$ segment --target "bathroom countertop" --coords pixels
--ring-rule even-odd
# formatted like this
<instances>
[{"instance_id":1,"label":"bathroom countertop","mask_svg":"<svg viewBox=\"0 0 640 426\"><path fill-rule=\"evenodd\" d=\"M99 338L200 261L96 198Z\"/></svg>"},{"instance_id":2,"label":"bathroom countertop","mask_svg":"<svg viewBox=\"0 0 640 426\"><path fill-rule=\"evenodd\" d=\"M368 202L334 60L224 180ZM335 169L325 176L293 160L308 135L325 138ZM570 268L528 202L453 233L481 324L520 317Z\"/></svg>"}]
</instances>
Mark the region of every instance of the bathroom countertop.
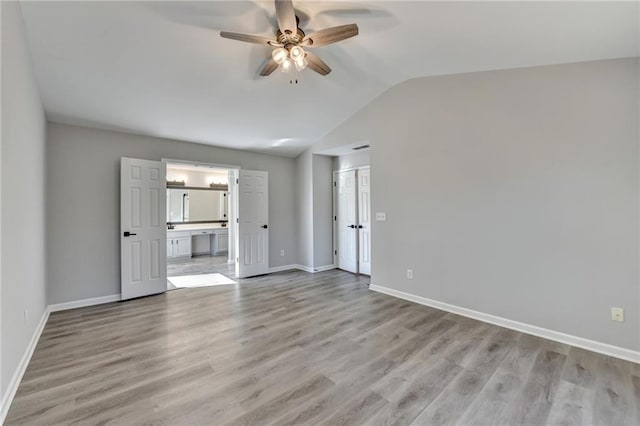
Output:
<instances>
[{"instance_id":1,"label":"bathroom countertop","mask_svg":"<svg viewBox=\"0 0 640 426\"><path fill-rule=\"evenodd\" d=\"M205 223L201 224L191 224L175 225L175 229L168 229L167 232L184 231L197 231L201 230L220 229L228 229L228 226L224 226L220 223Z\"/></svg>"}]
</instances>

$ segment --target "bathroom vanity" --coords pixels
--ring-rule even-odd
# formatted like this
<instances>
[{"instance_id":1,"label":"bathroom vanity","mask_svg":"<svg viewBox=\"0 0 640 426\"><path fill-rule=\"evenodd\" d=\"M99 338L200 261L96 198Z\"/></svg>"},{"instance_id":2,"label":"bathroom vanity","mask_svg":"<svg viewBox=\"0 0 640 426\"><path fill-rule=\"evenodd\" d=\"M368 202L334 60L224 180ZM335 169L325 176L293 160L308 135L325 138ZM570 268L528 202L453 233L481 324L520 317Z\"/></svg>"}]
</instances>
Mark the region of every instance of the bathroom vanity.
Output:
<instances>
[{"instance_id":1,"label":"bathroom vanity","mask_svg":"<svg viewBox=\"0 0 640 426\"><path fill-rule=\"evenodd\" d=\"M175 229L167 230L167 259L191 258L194 255L220 255L228 253L228 228L218 223L213 224L193 224L175 225Z\"/></svg>"},{"instance_id":2,"label":"bathroom vanity","mask_svg":"<svg viewBox=\"0 0 640 426\"><path fill-rule=\"evenodd\" d=\"M209 255L216 256L228 253L229 245L229 231L226 226L228 218L228 185L212 185L208 188L167 185L167 216L169 228L167 232L167 259L178 259L189 258L196 255Z\"/></svg>"}]
</instances>

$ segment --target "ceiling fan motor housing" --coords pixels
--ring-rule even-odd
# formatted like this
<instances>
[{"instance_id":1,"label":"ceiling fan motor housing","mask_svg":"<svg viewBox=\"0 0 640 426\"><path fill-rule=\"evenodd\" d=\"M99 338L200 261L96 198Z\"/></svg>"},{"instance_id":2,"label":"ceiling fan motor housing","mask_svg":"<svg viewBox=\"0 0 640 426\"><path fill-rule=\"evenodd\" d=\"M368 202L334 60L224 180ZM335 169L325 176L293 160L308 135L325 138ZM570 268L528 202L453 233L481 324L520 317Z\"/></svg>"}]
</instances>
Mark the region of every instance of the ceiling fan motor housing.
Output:
<instances>
[{"instance_id":1,"label":"ceiling fan motor housing","mask_svg":"<svg viewBox=\"0 0 640 426\"><path fill-rule=\"evenodd\" d=\"M278 43L284 45L287 49L294 45L298 45L305 37L305 33L298 27L295 34L286 34L281 32L283 31L278 30L276 35Z\"/></svg>"}]
</instances>

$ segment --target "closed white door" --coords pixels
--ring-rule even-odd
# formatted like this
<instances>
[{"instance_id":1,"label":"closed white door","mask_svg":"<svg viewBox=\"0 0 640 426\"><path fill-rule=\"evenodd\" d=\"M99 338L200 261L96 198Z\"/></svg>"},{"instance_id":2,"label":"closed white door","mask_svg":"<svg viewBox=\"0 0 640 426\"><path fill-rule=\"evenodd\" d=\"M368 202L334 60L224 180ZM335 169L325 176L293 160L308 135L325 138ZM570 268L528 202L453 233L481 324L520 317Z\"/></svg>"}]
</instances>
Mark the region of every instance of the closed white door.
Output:
<instances>
[{"instance_id":1,"label":"closed white door","mask_svg":"<svg viewBox=\"0 0 640 426\"><path fill-rule=\"evenodd\" d=\"M337 197L336 209L337 243L337 267L344 270L355 273L358 273L357 260L357 223L356 182L356 172L352 170L337 173L336 185Z\"/></svg>"},{"instance_id":2,"label":"closed white door","mask_svg":"<svg viewBox=\"0 0 640 426\"><path fill-rule=\"evenodd\" d=\"M262 171L240 170L238 187L239 191L238 206L238 253L236 265L236 275L241 278L265 274L269 273L269 239L268 216L268 172Z\"/></svg>"},{"instance_id":3,"label":"closed white door","mask_svg":"<svg viewBox=\"0 0 640 426\"><path fill-rule=\"evenodd\" d=\"M370 177L370 173L369 169L360 169L357 171L358 213L358 235L359 242L358 247L359 269L359 273L369 275L371 274L371 230L370 197L371 192Z\"/></svg>"},{"instance_id":4,"label":"closed white door","mask_svg":"<svg viewBox=\"0 0 640 426\"><path fill-rule=\"evenodd\" d=\"M121 158L121 207L120 235L121 241L121 299L129 299L164 292L167 287L166 258L167 254L166 215L166 164L161 162L127 158Z\"/></svg>"}]
</instances>

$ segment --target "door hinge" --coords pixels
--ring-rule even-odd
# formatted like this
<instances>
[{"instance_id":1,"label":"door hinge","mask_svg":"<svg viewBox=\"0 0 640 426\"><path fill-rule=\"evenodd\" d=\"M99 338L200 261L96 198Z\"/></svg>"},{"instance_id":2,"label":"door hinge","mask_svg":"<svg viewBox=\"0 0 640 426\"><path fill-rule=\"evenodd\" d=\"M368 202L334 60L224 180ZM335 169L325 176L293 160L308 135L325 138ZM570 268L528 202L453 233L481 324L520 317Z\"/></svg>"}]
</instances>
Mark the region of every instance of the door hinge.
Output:
<instances>
[{"instance_id":1,"label":"door hinge","mask_svg":"<svg viewBox=\"0 0 640 426\"><path fill-rule=\"evenodd\" d=\"M239 178L236 178L236 184L239 184Z\"/></svg>"},{"instance_id":2,"label":"door hinge","mask_svg":"<svg viewBox=\"0 0 640 426\"><path fill-rule=\"evenodd\" d=\"M236 221L236 223L239 223L239 218L237 218Z\"/></svg>"},{"instance_id":3,"label":"door hinge","mask_svg":"<svg viewBox=\"0 0 640 426\"><path fill-rule=\"evenodd\" d=\"M335 181L334 183L334 187L337 187L337 185Z\"/></svg>"},{"instance_id":4,"label":"door hinge","mask_svg":"<svg viewBox=\"0 0 640 426\"><path fill-rule=\"evenodd\" d=\"M337 250L334 250L334 254L337 255Z\"/></svg>"},{"instance_id":5,"label":"door hinge","mask_svg":"<svg viewBox=\"0 0 640 426\"><path fill-rule=\"evenodd\" d=\"M337 216L334 216L334 221L337 221Z\"/></svg>"}]
</instances>

